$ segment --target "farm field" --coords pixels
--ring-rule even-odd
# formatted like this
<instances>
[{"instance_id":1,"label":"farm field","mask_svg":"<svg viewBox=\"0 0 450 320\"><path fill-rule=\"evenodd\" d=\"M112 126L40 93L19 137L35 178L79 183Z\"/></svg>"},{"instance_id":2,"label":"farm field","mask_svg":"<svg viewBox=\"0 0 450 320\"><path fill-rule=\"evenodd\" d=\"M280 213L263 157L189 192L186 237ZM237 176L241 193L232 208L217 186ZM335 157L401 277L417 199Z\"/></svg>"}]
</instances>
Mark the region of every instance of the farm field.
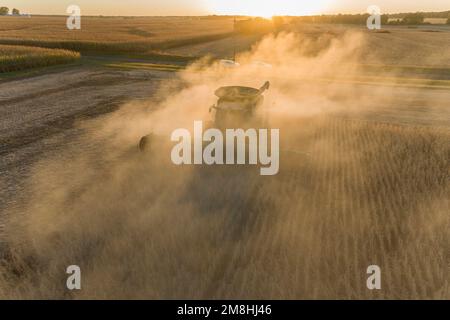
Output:
<instances>
[{"instance_id":1,"label":"farm field","mask_svg":"<svg viewBox=\"0 0 450 320\"><path fill-rule=\"evenodd\" d=\"M235 52L249 51L264 35L239 34L233 37L233 17L85 17L82 30L68 30L65 25L65 17L51 16L34 16L30 18L22 17L0 17L0 45L32 46L72 50L83 54L104 56L115 55L135 56L152 60L185 61L209 55L221 59L231 59ZM381 32L369 32L360 26L316 24L287 24L282 31L297 34L310 42L305 50L310 54L316 54L325 43L344 36L347 32L360 32L364 36L359 40L362 44L355 53L364 56L364 64L379 64L388 74L393 66L444 68L444 76L448 77L450 65L450 26L442 25L425 25L412 28L391 26L385 26Z\"/></svg>"},{"instance_id":2,"label":"farm field","mask_svg":"<svg viewBox=\"0 0 450 320\"><path fill-rule=\"evenodd\" d=\"M84 17L82 28L78 30L70 30L66 28L66 16L34 16L30 18L22 17L1 17L0 22L2 39L15 39L19 40L30 39L60 41L76 40L83 41L109 41L113 42L138 41L158 41L173 40L179 38L233 32L233 18L229 17L128 17Z\"/></svg>"},{"instance_id":3,"label":"farm field","mask_svg":"<svg viewBox=\"0 0 450 320\"><path fill-rule=\"evenodd\" d=\"M375 33L370 35L367 49L366 47L367 52L371 52L371 59L375 60L376 57L391 65L400 64L426 66L450 66L450 58L448 54L450 47L450 26L439 26L441 27L427 26L414 29L396 28L385 28L391 33Z\"/></svg>"},{"instance_id":4,"label":"farm field","mask_svg":"<svg viewBox=\"0 0 450 320\"><path fill-rule=\"evenodd\" d=\"M87 18L81 33L72 33L58 28L65 20L61 17L8 18L0 21L0 48L15 43L7 50L35 50L39 52L68 52L58 49L26 48L21 45L74 48L82 52L78 64L0 79L0 298L73 299L450 299L450 280L448 276L450 257L449 177L450 157L450 26L389 27L383 32L369 32L355 26L293 25L277 35L231 35L233 21L229 18ZM272 127L281 129L280 174L265 178L252 166L174 166L169 159L171 143L168 135L175 127L191 128L194 119L209 120L208 108L215 102L214 89L225 84L258 87L268 79L271 83L262 111ZM65 267L74 261L83 268L83 290L71 292L64 287ZM137 145L141 136L156 130L163 139L156 153L139 153ZM231 58L236 50L241 67L228 70L212 63L193 62L192 57ZM366 290L367 266L375 264L383 269L382 290ZM267 61L272 67L252 66L255 61ZM148 57L136 57L137 48L146 50ZM85 52L95 47L99 38L101 51Z\"/></svg>"},{"instance_id":5,"label":"farm field","mask_svg":"<svg viewBox=\"0 0 450 320\"><path fill-rule=\"evenodd\" d=\"M233 18L183 17L174 17L170 18L160 17L137 18L123 17L87 17L83 19L83 27L79 30L69 30L66 26L66 17L40 16L34 16L30 18L16 17L0 17L0 44L32 45L53 48L61 48L86 52L146 54L150 51L213 40L229 36L233 29Z\"/></svg>"},{"instance_id":6,"label":"farm field","mask_svg":"<svg viewBox=\"0 0 450 320\"><path fill-rule=\"evenodd\" d=\"M74 257L84 265L89 284L77 298L272 298L276 299L337 298L448 299L448 280L445 273L448 261L448 217L447 213L449 132L448 127L438 128L330 118L314 117L306 119L291 119L292 123L283 125L288 146L308 152L309 156L283 154L281 158L283 166L279 175L269 180L257 176L254 169L224 169L202 168L184 171L168 166L148 167L149 160L131 152L128 147L119 148L112 154L98 151L103 140L71 142L71 146L61 149L38 165L41 182L66 191L58 196L38 188L39 201L33 201L28 209L32 223L25 232L39 242L39 247L25 249L18 244L11 253L17 268L28 271L22 275L1 283L14 285L2 288L7 295L30 298L67 298L65 291L52 287L58 280L56 271ZM384 290L380 293L366 292L363 269L374 261L387 271ZM77 180L78 169L87 158L94 171ZM41 219L54 221L55 230L40 231ZM41 275L40 290L31 290L35 271ZM71 171L57 164L72 159ZM64 219L77 223L77 228L64 227ZM108 262L108 268L98 270L99 261ZM30 265L21 257L32 257L36 264ZM110 198L113 193L126 198L117 201ZM60 206L71 207L60 217ZM105 242L98 242L99 229ZM94 217L87 208L96 208ZM45 268L52 260L52 269ZM174 203L173 198L185 200ZM90 248L89 257L83 253ZM84 156L76 156L82 149ZM126 166L121 160L127 156ZM302 141L297 146L291 141ZM102 188L105 183L113 188Z\"/></svg>"}]
</instances>

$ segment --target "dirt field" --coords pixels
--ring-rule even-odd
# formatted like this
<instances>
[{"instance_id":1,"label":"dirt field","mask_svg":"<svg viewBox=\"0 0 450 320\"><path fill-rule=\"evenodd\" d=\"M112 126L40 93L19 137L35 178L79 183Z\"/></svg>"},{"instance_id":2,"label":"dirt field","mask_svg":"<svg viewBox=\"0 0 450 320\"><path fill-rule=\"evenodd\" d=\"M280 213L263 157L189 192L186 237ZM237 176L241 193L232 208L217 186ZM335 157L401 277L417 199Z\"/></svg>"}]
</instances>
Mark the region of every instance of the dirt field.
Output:
<instances>
[{"instance_id":1,"label":"dirt field","mask_svg":"<svg viewBox=\"0 0 450 320\"><path fill-rule=\"evenodd\" d=\"M16 195L20 197L23 180L29 173L30 166L38 159L61 152L65 144L80 135L82 129L77 128L77 123L90 118L114 111L127 101L147 99L151 97L164 79L172 77L172 75L159 72L119 71L107 69L73 68L69 70L28 78L0 83L1 135L1 185L0 211L14 204Z\"/></svg>"},{"instance_id":2,"label":"dirt field","mask_svg":"<svg viewBox=\"0 0 450 320\"><path fill-rule=\"evenodd\" d=\"M393 27L389 33L372 33L346 38L339 27L315 26L301 32L300 42L287 35L264 41L248 59L241 55L242 69L223 71L207 65L204 69L145 61L104 57L85 57L83 64L0 81L0 219L1 223L0 298L166 298L205 299L209 298L297 299L308 298L379 299L449 299L449 219L448 214L450 134L450 91L449 28L434 33ZM164 133L181 126L191 126L194 119L209 117L208 108L213 102L216 86L236 83L258 87L265 79L272 82L264 105L272 126L281 130L280 174L272 177L260 177L254 167L174 166L169 160L169 139ZM171 49L171 54L230 56L231 38ZM140 136L158 129L166 139L156 153L142 154L136 148ZM65 266L76 263L83 269L83 290L75 293L65 290ZM383 272L382 291L368 291L366 285L366 266L378 264ZM269 60L274 67L264 70L247 67L248 61ZM241 51L249 49L256 39L238 38Z\"/></svg>"}]
</instances>

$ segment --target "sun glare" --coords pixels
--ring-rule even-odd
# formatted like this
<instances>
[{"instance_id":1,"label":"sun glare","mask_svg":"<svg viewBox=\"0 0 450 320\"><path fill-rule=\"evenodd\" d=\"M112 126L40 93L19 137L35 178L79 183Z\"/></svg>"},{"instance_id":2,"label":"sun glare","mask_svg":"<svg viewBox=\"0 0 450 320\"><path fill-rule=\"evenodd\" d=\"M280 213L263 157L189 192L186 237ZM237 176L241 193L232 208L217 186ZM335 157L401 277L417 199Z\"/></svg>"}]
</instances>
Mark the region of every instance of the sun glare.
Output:
<instances>
[{"instance_id":1,"label":"sun glare","mask_svg":"<svg viewBox=\"0 0 450 320\"><path fill-rule=\"evenodd\" d=\"M239 15L258 16L268 18L279 15L305 15L318 14L327 9L328 6L333 0L317 0L313 1L301 0L247 0L243 1L229 0L209 0L210 7L209 9L216 14L233 15Z\"/></svg>"}]
</instances>

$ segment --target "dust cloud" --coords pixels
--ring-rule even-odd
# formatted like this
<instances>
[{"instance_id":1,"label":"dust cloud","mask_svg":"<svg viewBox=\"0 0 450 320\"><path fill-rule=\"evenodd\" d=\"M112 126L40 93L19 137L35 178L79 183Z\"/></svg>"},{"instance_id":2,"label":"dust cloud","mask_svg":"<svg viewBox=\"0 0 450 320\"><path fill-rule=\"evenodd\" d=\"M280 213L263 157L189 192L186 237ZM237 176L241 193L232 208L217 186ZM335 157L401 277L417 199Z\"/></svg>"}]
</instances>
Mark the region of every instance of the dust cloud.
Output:
<instances>
[{"instance_id":1,"label":"dust cloud","mask_svg":"<svg viewBox=\"0 0 450 320\"><path fill-rule=\"evenodd\" d=\"M417 212L419 206L407 201L427 190L408 190L398 195L406 187L408 173L392 158L394 167L384 174L383 141L394 149L396 126L371 126L363 122L337 120L332 116L351 110L358 112L372 102L373 95L392 96L395 88L362 89L351 81L336 81L340 75L357 76L361 59L359 52L364 43L363 34L351 32L337 37L324 36L314 39L288 33L267 36L250 51L237 56L241 67L229 68L206 58L190 66L162 89L154 100L128 103L115 113L82 123L85 134L65 147L60 155L42 160L35 165L26 192L28 196L20 207L8 213L9 220L0 268L0 298L61 298L65 299L102 298L346 298L446 296L440 291L442 255L436 251L436 264L413 287L397 291L395 276L404 272L410 259L418 259L416 270L420 270L423 250L415 251L416 243L410 243L404 256L396 250L412 235L392 215ZM280 128L282 148L296 150L282 154L280 175L273 177L260 177L254 168L175 166L170 162L170 133L177 128L192 128L194 120L210 120L209 107L215 103L214 90L224 85L241 85L259 88L266 81L272 82L261 111L271 127ZM380 262L382 269L393 264L398 270L390 273L393 285L378 295L365 290L365 267ZM82 271L82 291L69 291L66 287L66 267L78 264ZM139 138L151 132L158 136L157 149L147 154L139 153L137 146ZM426 245L439 245L443 238L442 224L431 224L435 234L425 233L421 239ZM434 202L444 194L441 182L432 182L426 201ZM431 133L424 132L420 139L436 139L430 154L440 159L439 139ZM436 165L431 174L442 175L442 168ZM391 190L398 198L386 200Z\"/></svg>"}]
</instances>

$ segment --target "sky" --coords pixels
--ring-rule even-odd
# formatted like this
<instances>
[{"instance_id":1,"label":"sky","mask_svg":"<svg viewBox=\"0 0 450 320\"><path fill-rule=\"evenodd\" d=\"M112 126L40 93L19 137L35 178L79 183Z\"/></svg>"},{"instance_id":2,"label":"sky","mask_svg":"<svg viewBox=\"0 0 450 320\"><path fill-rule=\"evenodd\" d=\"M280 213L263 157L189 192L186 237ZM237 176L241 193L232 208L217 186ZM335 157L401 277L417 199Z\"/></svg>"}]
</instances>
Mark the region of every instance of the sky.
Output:
<instances>
[{"instance_id":1,"label":"sky","mask_svg":"<svg viewBox=\"0 0 450 320\"><path fill-rule=\"evenodd\" d=\"M149 16L172 15L191 15L226 14L230 15L237 14L269 17L273 15L302 15L328 13L365 13L369 5L378 5L383 13L426 11L441 11L450 10L450 0L321 0L129 0L125 1L121 0L0 0L0 6L15 7L24 13L39 14L66 14L66 8L73 3L81 7L82 15L140 15Z\"/></svg>"}]
</instances>

